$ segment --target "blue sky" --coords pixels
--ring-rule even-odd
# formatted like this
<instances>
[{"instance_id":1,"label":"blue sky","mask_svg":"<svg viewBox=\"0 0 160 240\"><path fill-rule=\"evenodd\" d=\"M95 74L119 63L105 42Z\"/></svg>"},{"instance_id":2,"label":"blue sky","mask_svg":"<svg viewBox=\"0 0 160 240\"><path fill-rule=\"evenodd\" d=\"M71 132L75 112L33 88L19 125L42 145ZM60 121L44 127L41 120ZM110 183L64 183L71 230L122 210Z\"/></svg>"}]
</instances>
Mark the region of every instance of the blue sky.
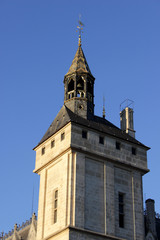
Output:
<instances>
[{"instance_id":1,"label":"blue sky","mask_svg":"<svg viewBox=\"0 0 160 240\"><path fill-rule=\"evenodd\" d=\"M79 13L85 25L82 37L82 46L92 73L96 77L95 88L95 115L102 115L103 94L106 100L106 118L113 123L118 126L120 121L119 114L120 103L127 98L133 100L135 104L134 111L134 120L137 139L151 148L148 153L148 166L151 171L143 179L144 199L153 198L156 202L156 211L160 213L160 194L159 187L160 177L159 172L160 168L159 145L160 123L160 7L160 1L156 0L131 0L80 0L58 0L0 0L0 83L1 87L0 100L1 117L0 122L1 142L0 205L0 231L6 232L12 229L15 223L20 224L31 217L33 199L33 209L37 214L38 200L39 176L33 173L35 161L35 154L32 149L36 146L62 106L64 90L63 79L69 68L78 46L78 34L76 30Z\"/></svg>"}]
</instances>

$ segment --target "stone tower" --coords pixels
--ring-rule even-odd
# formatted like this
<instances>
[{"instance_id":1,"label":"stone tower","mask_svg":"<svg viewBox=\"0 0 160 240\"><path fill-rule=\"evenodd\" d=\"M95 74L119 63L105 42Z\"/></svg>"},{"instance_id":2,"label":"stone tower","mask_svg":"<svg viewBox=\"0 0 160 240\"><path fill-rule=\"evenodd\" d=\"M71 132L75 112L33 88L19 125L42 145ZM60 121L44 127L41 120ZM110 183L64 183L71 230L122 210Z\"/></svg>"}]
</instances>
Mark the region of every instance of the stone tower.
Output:
<instances>
[{"instance_id":1,"label":"stone tower","mask_svg":"<svg viewBox=\"0 0 160 240\"><path fill-rule=\"evenodd\" d=\"M34 172L40 175L39 205L38 209L37 240L76 240L118 240L122 239L133 240L144 240L144 228L142 186L142 176L148 172L147 163L147 153L148 148L134 138L105 119L94 115L94 78L92 75L83 52L80 39L78 49L68 72L64 78L64 84L65 90L63 106L43 137L39 143L35 148L36 154L36 162Z\"/></svg>"}]
</instances>

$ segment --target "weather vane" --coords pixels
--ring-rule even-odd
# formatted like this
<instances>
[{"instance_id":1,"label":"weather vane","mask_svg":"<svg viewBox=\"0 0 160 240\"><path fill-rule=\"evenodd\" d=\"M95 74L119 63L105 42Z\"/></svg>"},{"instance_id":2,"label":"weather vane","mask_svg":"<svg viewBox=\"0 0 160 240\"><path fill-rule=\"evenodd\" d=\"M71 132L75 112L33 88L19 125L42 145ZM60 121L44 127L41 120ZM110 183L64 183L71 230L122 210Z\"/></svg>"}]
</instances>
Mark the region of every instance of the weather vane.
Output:
<instances>
[{"instance_id":1,"label":"weather vane","mask_svg":"<svg viewBox=\"0 0 160 240\"><path fill-rule=\"evenodd\" d=\"M79 15L79 22L78 20L79 25L77 26L79 33L79 46L81 46L81 34L84 32L82 32L84 24L81 22L81 15Z\"/></svg>"}]
</instances>

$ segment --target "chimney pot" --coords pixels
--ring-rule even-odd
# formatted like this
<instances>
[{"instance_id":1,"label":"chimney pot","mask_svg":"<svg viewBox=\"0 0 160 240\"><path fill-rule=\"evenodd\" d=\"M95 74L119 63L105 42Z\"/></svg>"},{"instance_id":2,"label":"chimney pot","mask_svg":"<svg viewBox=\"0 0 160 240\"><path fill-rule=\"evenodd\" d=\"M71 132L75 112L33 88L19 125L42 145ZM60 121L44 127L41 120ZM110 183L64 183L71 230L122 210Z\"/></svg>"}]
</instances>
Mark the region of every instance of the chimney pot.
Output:
<instances>
[{"instance_id":1,"label":"chimney pot","mask_svg":"<svg viewBox=\"0 0 160 240\"><path fill-rule=\"evenodd\" d=\"M123 103L124 104L127 106L124 108L123 107L121 111L120 112L120 121L121 129L125 132L127 133L134 138L135 138L134 122L133 117L133 112L134 114L133 108L132 108L128 106L133 105L133 101L126 99L128 100L126 100L120 105L121 107ZM128 101L130 101L129 103L128 105Z\"/></svg>"}]
</instances>

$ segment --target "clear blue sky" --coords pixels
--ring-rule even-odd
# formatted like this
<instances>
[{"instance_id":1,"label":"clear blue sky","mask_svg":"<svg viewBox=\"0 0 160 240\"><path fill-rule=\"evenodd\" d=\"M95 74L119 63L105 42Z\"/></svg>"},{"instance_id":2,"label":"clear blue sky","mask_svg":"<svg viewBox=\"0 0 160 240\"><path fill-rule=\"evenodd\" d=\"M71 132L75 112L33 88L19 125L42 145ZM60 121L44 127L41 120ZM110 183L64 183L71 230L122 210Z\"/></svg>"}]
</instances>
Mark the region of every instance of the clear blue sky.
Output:
<instances>
[{"instance_id":1,"label":"clear blue sky","mask_svg":"<svg viewBox=\"0 0 160 240\"><path fill-rule=\"evenodd\" d=\"M83 0L79 1L75 0L0 0L0 107L1 111L0 118L1 147L0 198L0 231L7 231L13 228L15 223L20 224L31 217L33 189L34 185L34 210L37 214L39 180L39 176L33 173L35 161L35 154L32 148L36 146L62 106L64 90L63 85L63 79L69 68L78 46L78 35L76 30L79 12L82 16L81 20L85 25L82 40L82 47L93 75L96 79L95 86L95 114L102 116L103 95L105 94L107 119L119 127L119 104L127 98L131 99L135 102L134 115L136 138L152 149L148 152L148 166L151 171L143 178L144 188L144 198L153 198L156 202L156 211L160 213L160 192L159 188L160 176L159 138L160 134L160 6L159 0L136 0L132 1L124 0Z\"/></svg>"}]
</instances>

